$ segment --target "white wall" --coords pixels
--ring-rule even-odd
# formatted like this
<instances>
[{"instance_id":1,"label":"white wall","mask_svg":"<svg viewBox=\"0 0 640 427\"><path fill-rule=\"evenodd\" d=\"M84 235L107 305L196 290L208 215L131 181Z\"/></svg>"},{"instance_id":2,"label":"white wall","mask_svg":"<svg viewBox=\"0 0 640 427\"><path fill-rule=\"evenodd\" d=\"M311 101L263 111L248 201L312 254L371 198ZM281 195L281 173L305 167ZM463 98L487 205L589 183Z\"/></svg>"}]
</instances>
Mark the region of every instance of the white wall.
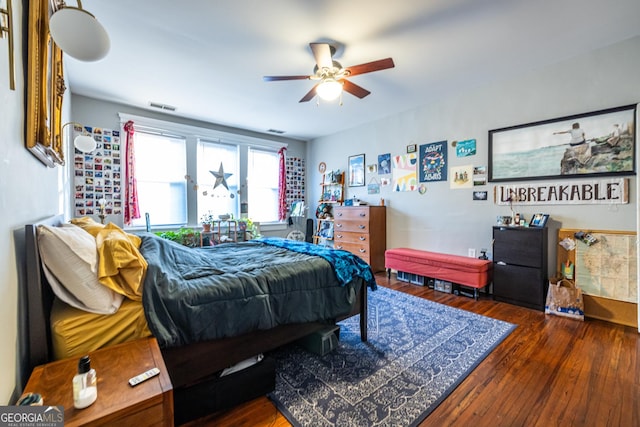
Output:
<instances>
[{"instance_id":1,"label":"white wall","mask_svg":"<svg viewBox=\"0 0 640 427\"><path fill-rule=\"evenodd\" d=\"M51 215L62 213L64 209L59 197L64 188L64 169L59 167L54 169L45 167L38 159L25 149L24 134L25 116L24 83L22 60L22 2L13 1L14 45L16 84L16 91L9 91L7 42L6 38L0 39L0 213L0 285L0 354L0 402L6 404L16 397L11 395L22 390L15 390L19 375L18 359L19 351L18 326L19 306L25 302L25 295L19 295L18 284L24 277L25 271L22 264L24 227L26 223Z\"/></svg>"},{"instance_id":2,"label":"white wall","mask_svg":"<svg viewBox=\"0 0 640 427\"><path fill-rule=\"evenodd\" d=\"M309 145L307 157L310 173L310 200L318 200L320 176L315 165L325 160L328 169L346 169L348 156L365 152L366 164L376 163L378 154L390 152L392 156L405 153L408 144L421 144L443 140L462 140L475 138L477 142L477 156L458 158L449 144L448 156L449 166L487 165L488 135L489 130L640 102L640 36L621 43L571 59L511 80L498 82L444 99L427 99L424 106L337 134L312 141ZM490 248L492 231L496 215L510 215L509 207L493 204L493 184L475 188L489 191L489 201L472 201L472 189L451 190L449 182L427 183L427 191L423 196L416 192L392 192L390 187L382 187L380 195L368 195L366 186L347 188L346 197L355 196L376 205L381 197L385 199L387 207L387 247L410 247L462 255L468 255L468 248ZM528 219L536 212L550 213L556 227L613 230L636 230L636 178L630 178L630 203L625 205L568 205L515 207ZM367 184L372 176L367 174ZM347 102L359 102L350 98Z\"/></svg>"}]
</instances>

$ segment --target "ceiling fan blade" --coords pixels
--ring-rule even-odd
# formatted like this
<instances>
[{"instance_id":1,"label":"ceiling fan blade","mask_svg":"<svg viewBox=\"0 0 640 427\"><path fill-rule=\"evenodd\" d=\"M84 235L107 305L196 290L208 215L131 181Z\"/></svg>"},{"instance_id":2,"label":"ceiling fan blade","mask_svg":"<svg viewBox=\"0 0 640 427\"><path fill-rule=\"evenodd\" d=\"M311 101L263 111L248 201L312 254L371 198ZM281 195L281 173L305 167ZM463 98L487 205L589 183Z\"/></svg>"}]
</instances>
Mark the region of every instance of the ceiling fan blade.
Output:
<instances>
[{"instance_id":1,"label":"ceiling fan blade","mask_svg":"<svg viewBox=\"0 0 640 427\"><path fill-rule=\"evenodd\" d=\"M314 56L317 65L319 69L326 68L330 68L333 66L333 62L331 54L331 50L329 44L325 43L309 43Z\"/></svg>"},{"instance_id":2,"label":"ceiling fan blade","mask_svg":"<svg viewBox=\"0 0 640 427\"><path fill-rule=\"evenodd\" d=\"M362 87L351 82L349 80L343 79L341 81L343 85L343 90L350 93L355 96L361 99L365 97L371 93L371 92L367 90Z\"/></svg>"},{"instance_id":3,"label":"ceiling fan blade","mask_svg":"<svg viewBox=\"0 0 640 427\"><path fill-rule=\"evenodd\" d=\"M263 76L263 80L266 81L275 81L294 80L306 80L310 79L310 76L306 75L299 75L295 76Z\"/></svg>"},{"instance_id":4,"label":"ceiling fan blade","mask_svg":"<svg viewBox=\"0 0 640 427\"><path fill-rule=\"evenodd\" d=\"M313 86L313 88L298 102L302 103L303 102L307 102L314 98L316 94L316 89L319 84L317 84Z\"/></svg>"},{"instance_id":5,"label":"ceiling fan blade","mask_svg":"<svg viewBox=\"0 0 640 427\"><path fill-rule=\"evenodd\" d=\"M393 68L395 65L391 57L384 59L349 67L345 67L345 70L348 72L348 76L352 76L376 71L391 68Z\"/></svg>"}]
</instances>

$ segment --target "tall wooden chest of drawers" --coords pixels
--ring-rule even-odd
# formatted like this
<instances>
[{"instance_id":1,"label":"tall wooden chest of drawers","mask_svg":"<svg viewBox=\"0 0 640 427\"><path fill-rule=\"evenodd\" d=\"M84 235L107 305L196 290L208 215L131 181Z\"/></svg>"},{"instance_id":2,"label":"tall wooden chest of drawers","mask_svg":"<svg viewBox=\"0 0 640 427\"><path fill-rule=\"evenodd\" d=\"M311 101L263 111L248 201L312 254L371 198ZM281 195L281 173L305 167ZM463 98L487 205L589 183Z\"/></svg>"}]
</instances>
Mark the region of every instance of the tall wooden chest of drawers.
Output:
<instances>
[{"instance_id":1,"label":"tall wooden chest of drawers","mask_svg":"<svg viewBox=\"0 0 640 427\"><path fill-rule=\"evenodd\" d=\"M373 273L385 270L385 262L384 255L386 248L386 208L382 206L334 206L334 248L346 250L358 256L371 265Z\"/></svg>"}]
</instances>

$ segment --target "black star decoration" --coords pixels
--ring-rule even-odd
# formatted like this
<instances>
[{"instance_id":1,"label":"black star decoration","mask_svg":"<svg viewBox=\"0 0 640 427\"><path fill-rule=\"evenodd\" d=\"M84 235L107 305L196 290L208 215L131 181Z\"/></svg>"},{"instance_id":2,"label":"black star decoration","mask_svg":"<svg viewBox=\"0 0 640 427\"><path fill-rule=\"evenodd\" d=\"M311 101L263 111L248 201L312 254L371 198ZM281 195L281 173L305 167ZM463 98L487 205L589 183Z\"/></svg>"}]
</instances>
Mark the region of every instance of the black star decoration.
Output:
<instances>
[{"instance_id":1,"label":"black star decoration","mask_svg":"<svg viewBox=\"0 0 640 427\"><path fill-rule=\"evenodd\" d=\"M227 190L229 190L228 183L227 185L226 179L233 175L231 174L233 173L226 173L224 172L222 163L221 163L218 171L217 172L213 171L209 171L216 179L213 189L217 188L219 185L223 185Z\"/></svg>"}]
</instances>

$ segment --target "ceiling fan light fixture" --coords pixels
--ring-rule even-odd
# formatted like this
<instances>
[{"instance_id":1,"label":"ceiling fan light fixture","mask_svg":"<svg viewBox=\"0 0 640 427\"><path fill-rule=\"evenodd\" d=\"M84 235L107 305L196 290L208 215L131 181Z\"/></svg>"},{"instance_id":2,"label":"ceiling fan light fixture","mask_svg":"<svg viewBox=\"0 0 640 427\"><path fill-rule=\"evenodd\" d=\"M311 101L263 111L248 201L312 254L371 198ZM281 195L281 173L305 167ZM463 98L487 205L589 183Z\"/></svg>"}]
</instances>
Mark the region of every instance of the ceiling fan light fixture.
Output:
<instances>
[{"instance_id":1,"label":"ceiling fan light fixture","mask_svg":"<svg viewBox=\"0 0 640 427\"><path fill-rule=\"evenodd\" d=\"M110 39L105 29L93 15L82 8L80 0L77 7L66 6L63 1L59 5L59 9L54 12L50 19L49 26L50 33L52 38L62 51L70 56L79 60L88 62L100 60L106 56L110 49Z\"/></svg>"},{"instance_id":2,"label":"ceiling fan light fixture","mask_svg":"<svg viewBox=\"0 0 640 427\"><path fill-rule=\"evenodd\" d=\"M321 98L326 101L332 101L338 98L341 94L343 89L343 85L339 82L332 78L327 78L321 83L317 86L316 91L317 95Z\"/></svg>"}]
</instances>

